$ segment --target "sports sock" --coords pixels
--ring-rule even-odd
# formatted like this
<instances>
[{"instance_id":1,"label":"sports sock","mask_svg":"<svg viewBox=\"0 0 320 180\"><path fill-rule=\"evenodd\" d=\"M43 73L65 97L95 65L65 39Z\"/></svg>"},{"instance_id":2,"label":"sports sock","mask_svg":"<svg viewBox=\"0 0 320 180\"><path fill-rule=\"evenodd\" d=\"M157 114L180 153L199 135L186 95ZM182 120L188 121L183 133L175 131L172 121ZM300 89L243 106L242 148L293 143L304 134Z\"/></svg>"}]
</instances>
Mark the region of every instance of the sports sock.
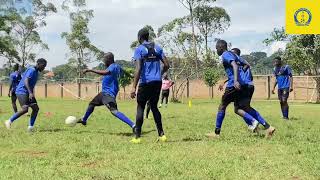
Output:
<instances>
[{"instance_id":1,"label":"sports sock","mask_svg":"<svg viewBox=\"0 0 320 180\"><path fill-rule=\"evenodd\" d=\"M216 129L221 129L222 125L225 115L225 111L219 111L216 118Z\"/></svg>"},{"instance_id":2,"label":"sports sock","mask_svg":"<svg viewBox=\"0 0 320 180\"><path fill-rule=\"evenodd\" d=\"M135 125L135 123L134 123L127 117L122 113L120 112L118 112L114 114L115 116L123 122L130 126L132 129Z\"/></svg>"},{"instance_id":3,"label":"sports sock","mask_svg":"<svg viewBox=\"0 0 320 180\"><path fill-rule=\"evenodd\" d=\"M94 110L94 106L89 106L85 114L82 119L83 122L86 123L89 117L93 112Z\"/></svg>"}]
</instances>

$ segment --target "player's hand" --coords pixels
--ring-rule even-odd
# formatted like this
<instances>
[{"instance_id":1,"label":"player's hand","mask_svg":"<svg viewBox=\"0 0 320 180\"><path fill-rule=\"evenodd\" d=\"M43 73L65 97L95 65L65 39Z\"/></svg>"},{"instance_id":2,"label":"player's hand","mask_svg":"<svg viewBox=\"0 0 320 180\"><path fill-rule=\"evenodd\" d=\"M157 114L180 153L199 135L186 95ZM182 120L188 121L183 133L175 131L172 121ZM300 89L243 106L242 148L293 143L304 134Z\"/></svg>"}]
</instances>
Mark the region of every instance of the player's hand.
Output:
<instances>
[{"instance_id":1,"label":"player's hand","mask_svg":"<svg viewBox=\"0 0 320 180\"><path fill-rule=\"evenodd\" d=\"M293 92L293 88L290 88L290 92Z\"/></svg>"},{"instance_id":2,"label":"player's hand","mask_svg":"<svg viewBox=\"0 0 320 180\"><path fill-rule=\"evenodd\" d=\"M29 94L29 98L30 100L34 99L34 94L32 93Z\"/></svg>"},{"instance_id":3,"label":"player's hand","mask_svg":"<svg viewBox=\"0 0 320 180\"><path fill-rule=\"evenodd\" d=\"M224 84L220 84L218 88L219 91L223 91L224 87Z\"/></svg>"},{"instance_id":4,"label":"player's hand","mask_svg":"<svg viewBox=\"0 0 320 180\"><path fill-rule=\"evenodd\" d=\"M273 89L272 92L272 94L275 94L275 89Z\"/></svg>"},{"instance_id":5,"label":"player's hand","mask_svg":"<svg viewBox=\"0 0 320 180\"><path fill-rule=\"evenodd\" d=\"M136 90L137 89L133 88L130 94L130 95L133 100L136 96Z\"/></svg>"},{"instance_id":6,"label":"player's hand","mask_svg":"<svg viewBox=\"0 0 320 180\"><path fill-rule=\"evenodd\" d=\"M240 90L241 88L241 86L239 82L237 81L235 81L234 84L234 86L236 90Z\"/></svg>"},{"instance_id":7,"label":"player's hand","mask_svg":"<svg viewBox=\"0 0 320 180\"><path fill-rule=\"evenodd\" d=\"M83 74L85 74L91 71L89 69L85 69L84 71L83 69Z\"/></svg>"}]
</instances>

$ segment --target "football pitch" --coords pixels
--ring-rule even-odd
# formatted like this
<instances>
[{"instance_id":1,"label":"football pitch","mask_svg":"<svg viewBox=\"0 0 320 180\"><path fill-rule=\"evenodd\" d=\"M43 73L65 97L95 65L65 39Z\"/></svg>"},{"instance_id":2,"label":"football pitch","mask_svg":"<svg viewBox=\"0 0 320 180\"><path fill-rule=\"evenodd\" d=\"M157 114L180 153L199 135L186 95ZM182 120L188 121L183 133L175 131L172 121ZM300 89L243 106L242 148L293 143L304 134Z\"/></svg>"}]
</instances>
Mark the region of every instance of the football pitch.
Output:
<instances>
[{"instance_id":1,"label":"football pitch","mask_svg":"<svg viewBox=\"0 0 320 180\"><path fill-rule=\"evenodd\" d=\"M39 99L40 112L36 124L36 132L32 134L27 133L28 117L24 116L13 124L10 132L4 128L3 122L11 116L11 110L8 98L0 98L0 115L1 119L0 134L0 179L320 179L320 105L299 103L290 103L290 115L292 119L286 122L280 118L279 104L275 101L257 101L252 104L265 117L267 121L277 129L272 139L265 139L263 135L255 135L248 132L243 120L233 113L233 105L228 108L220 139L209 139L205 137L206 133L213 131L218 102L214 100L194 100L190 109L187 104L170 104L168 108L161 108L164 129L169 141L165 143L156 142L157 134L152 116L144 122L142 144L131 144L132 130L120 121L113 117L105 107L96 108L96 110L88 121L87 127L80 126L68 127L64 124L64 119L70 115L81 117L89 102L85 101L50 99ZM118 103L119 110L135 120L136 105L134 101L122 101Z\"/></svg>"}]
</instances>

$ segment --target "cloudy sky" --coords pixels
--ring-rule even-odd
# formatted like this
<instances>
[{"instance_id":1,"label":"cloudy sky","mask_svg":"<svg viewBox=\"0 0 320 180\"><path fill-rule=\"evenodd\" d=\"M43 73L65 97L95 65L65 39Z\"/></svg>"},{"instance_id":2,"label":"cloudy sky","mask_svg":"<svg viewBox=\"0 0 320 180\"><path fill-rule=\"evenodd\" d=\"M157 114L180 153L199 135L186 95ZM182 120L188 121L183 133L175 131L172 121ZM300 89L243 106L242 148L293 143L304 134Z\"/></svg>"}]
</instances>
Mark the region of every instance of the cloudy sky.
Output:
<instances>
[{"instance_id":1,"label":"cloudy sky","mask_svg":"<svg viewBox=\"0 0 320 180\"><path fill-rule=\"evenodd\" d=\"M156 29L175 18L187 15L188 11L176 0L87 0L89 8L94 10L94 17L90 24L90 38L93 44L105 51L111 51L115 53L116 59L120 59L131 60L132 52L129 47L132 41L136 40L137 31L145 25L150 24ZM275 44L270 47L265 47L262 42L274 28L284 26L285 17L285 1L279 0L217 0L216 6L224 7L231 17L231 27L223 34L216 37L225 39L233 45L242 49L244 53L249 53L253 51L264 51L269 54L278 49L283 44ZM41 36L46 43L48 43L50 50L46 52L41 52L40 56L46 57L49 61L49 68L67 62L68 50L64 40L60 38L61 32L70 31L70 24L67 13L62 12L59 7L60 11L56 14L52 15L47 18L47 27L41 29ZM52 0L56 5L60 4L63 0Z\"/></svg>"}]
</instances>

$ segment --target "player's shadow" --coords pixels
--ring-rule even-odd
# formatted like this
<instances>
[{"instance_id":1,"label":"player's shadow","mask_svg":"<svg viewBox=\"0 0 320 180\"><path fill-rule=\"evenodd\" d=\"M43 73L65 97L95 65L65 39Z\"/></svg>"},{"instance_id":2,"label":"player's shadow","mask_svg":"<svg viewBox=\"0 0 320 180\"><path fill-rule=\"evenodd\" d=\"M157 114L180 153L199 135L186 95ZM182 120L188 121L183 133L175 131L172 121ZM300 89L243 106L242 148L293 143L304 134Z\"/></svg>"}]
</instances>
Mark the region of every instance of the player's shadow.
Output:
<instances>
[{"instance_id":1,"label":"player's shadow","mask_svg":"<svg viewBox=\"0 0 320 180\"><path fill-rule=\"evenodd\" d=\"M42 129L38 131L41 132L49 132L53 133L58 132L62 132L66 131L66 129L54 128L52 129Z\"/></svg>"},{"instance_id":2,"label":"player's shadow","mask_svg":"<svg viewBox=\"0 0 320 180\"><path fill-rule=\"evenodd\" d=\"M127 136L125 137L133 136L133 133L109 133L109 135L122 136ZM151 130L147 131L143 131L142 134L143 135L149 134L150 133L155 131L157 130Z\"/></svg>"}]
</instances>

